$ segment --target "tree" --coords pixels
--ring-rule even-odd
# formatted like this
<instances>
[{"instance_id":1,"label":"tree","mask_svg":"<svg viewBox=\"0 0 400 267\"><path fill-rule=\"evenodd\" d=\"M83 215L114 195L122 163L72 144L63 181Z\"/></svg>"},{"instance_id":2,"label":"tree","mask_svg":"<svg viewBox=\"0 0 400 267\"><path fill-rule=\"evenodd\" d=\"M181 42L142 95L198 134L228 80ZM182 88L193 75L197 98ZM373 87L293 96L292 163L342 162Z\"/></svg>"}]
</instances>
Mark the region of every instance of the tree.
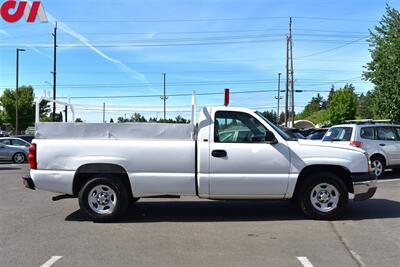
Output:
<instances>
[{"instance_id":1,"label":"tree","mask_svg":"<svg viewBox=\"0 0 400 267\"><path fill-rule=\"evenodd\" d=\"M279 116L279 122L278 123L279 125L284 123L285 119L285 113L283 112L281 112Z\"/></svg>"},{"instance_id":2,"label":"tree","mask_svg":"<svg viewBox=\"0 0 400 267\"><path fill-rule=\"evenodd\" d=\"M114 121L112 117L110 120L110 123L114 123Z\"/></svg>"},{"instance_id":3,"label":"tree","mask_svg":"<svg viewBox=\"0 0 400 267\"><path fill-rule=\"evenodd\" d=\"M341 89L334 92L331 100L328 106L329 119L331 123L336 124L342 123L346 120L350 120L355 118L357 107L357 96L354 92L354 87L351 85L347 85Z\"/></svg>"},{"instance_id":4,"label":"tree","mask_svg":"<svg viewBox=\"0 0 400 267\"><path fill-rule=\"evenodd\" d=\"M357 113L356 117L360 119L370 119L374 117L372 106L373 105L373 101L371 92L367 92L366 96L362 93L358 98Z\"/></svg>"},{"instance_id":5,"label":"tree","mask_svg":"<svg viewBox=\"0 0 400 267\"><path fill-rule=\"evenodd\" d=\"M278 121L277 115L275 111L271 110L272 111L267 111L261 112L262 115L270 121L276 124Z\"/></svg>"},{"instance_id":6,"label":"tree","mask_svg":"<svg viewBox=\"0 0 400 267\"><path fill-rule=\"evenodd\" d=\"M131 117L129 121L132 122L147 122L147 121L144 116L143 116L139 113L134 113Z\"/></svg>"},{"instance_id":7,"label":"tree","mask_svg":"<svg viewBox=\"0 0 400 267\"><path fill-rule=\"evenodd\" d=\"M19 87L18 102L18 116L19 130L23 130L30 126L34 125L35 118L34 95L34 89L30 86L23 86ZM3 118L4 122L10 123L15 129L16 107L16 97L15 90L5 89L0 99L0 104L3 108ZM47 116L49 111L48 103L44 102L40 106L40 116Z\"/></svg>"},{"instance_id":8,"label":"tree","mask_svg":"<svg viewBox=\"0 0 400 267\"><path fill-rule=\"evenodd\" d=\"M187 123L190 121L186 119L179 115L175 118L175 122L178 123Z\"/></svg>"},{"instance_id":9,"label":"tree","mask_svg":"<svg viewBox=\"0 0 400 267\"><path fill-rule=\"evenodd\" d=\"M382 18L378 26L375 26L374 31L370 30L370 36L368 40L370 47L371 56L372 60L366 66L367 70L363 74L364 78L375 85L373 93L373 109L376 116L382 118L388 118L396 121L400 121L400 46L400 12L390 6L386 6L386 13Z\"/></svg>"},{"instance_id":10,"label":"tree","mask_svg":"<svg viewBox=\"0 0 400 267\"><path fill-rule=\"evenodd\" d=\"M297 118L300 119L305 119L312 115L313 114L319 111L323 108L324 102L324 100L322 96L318 93L316 97L312 97L312 98L308 104L307 104L302 112L297 115Z\"/></svg>"},{"instance_id":11,"label":"tree","mask_svg":"<svg viewBox=\"0 0 400 267\"><path fill-rule=\"evenodd\" d=\"M326 109L322 109L319 111L314 113L306 119L311 121L315 124L317 124L321 126L322 127L328 126L331 124L329 114L327 110Z\"/></svg>"},{"instance_id":12,"label":"tree","mask_svg":"<svg viewBox=\"0 0 400 267\"><path fill-rule=\"evenodd\" d=\"M81 118L80 119L79 117L75 119L75 122L78 123L82 123L83 122Z\"/></svg>"}]
</instances>

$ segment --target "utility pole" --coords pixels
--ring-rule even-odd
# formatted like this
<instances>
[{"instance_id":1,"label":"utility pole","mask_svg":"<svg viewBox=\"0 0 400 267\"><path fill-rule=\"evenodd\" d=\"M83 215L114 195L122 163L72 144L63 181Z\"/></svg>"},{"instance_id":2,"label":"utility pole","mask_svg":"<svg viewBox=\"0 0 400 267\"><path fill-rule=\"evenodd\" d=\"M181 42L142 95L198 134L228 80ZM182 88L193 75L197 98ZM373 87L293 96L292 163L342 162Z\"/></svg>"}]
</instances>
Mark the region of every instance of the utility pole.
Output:
<instances>
[{"instance_id":1,"label":"utility pole","mask_svg":"<svg viewBox=\"0 0 400 267\"><path fill-rule=\"evenodd\" d=\"M24 51L26 50L24 49L17 48L16 51L16 105L16 115L15 130L17 135L19 130L18 126L18 120L19 102L19 52Z\"/></svg>"},{"instance_id":2,"label":"utility pole","mask_svg":"<svg viewBox=\"0 0 400 267\"><path fill-rule=\"evenodd\" d=\"M285 127L287 127L288 115L288 110L289 86L289 36L287 36L286 41L286 79L285 98L285 118L284 123Z\"/></svg>"},{"instance_id":3,"label":"utility pole","mask_svg":"<svg viewBox=\"0 0 400 267\"><path fill-rule=\"evenodd\" d=\"M105 120L105 102L103 102L103 123L107 122Z\"/></svg>"},{"instance_id":4,"label":"utility pole","mask_svg":"<svg viewBox=\"0 0 400 267\"><path fill-rule=\"evenodd\" d=\"M163 77L164 91L163 96L161 98L164 102L164 120L166 120L166 101L168 98L166 95L166 73L163 73Z\"/></svg>"},{"instance_id":5,"label":"utility pole","mask_svg":"<svg viewBox=\"0 0 400 267\"><path fill-rule=\"evenodd\" d=\"M281 74L283 73L278 73L278 89L277 104L277 112L278 122L279 120L280 112L279 114L280 108L280 100L281 98L280 93L281 89L280 91L280 86Z\"/></svg>"},{"instance_id":6,"label":"utility pole","mask_svg":"<svg viewBox=\"0 0 400 267\"><path fill-rule=\"evenodd\" d=\"M291 106L292 104L291 110L292 122L291 127L294 127L295 114L294 103L294 92L295 94L294 85L294 78L293 59L293 48L292 29L292 18L290 17L289 27L290 45L290 66L291 84Z\"/></svg>"},{"instance_id":7,"label":"utility pole","mask_svg":"<svg viewBox=\"0 0 400 267\"><path fill-rule=\"evenodd\" d=\"M53 68L53 100L56 100L56 61L57 43L57 23L56 21L54 29L54 33L52 34L54 38L54 44L53 51L54 55ZM53 113L52 117L53 119L53 123L55 120L56 104L57 103L53 102Z\"/></svg>"}]
</instances>

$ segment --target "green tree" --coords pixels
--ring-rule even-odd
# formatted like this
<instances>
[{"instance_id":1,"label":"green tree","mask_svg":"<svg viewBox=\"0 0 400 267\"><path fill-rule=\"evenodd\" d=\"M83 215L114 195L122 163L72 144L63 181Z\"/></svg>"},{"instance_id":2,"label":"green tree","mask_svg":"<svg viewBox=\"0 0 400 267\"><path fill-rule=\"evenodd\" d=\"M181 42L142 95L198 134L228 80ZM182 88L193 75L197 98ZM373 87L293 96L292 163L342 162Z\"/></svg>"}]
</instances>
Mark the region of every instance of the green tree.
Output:
<instances>
[{"instance_id":1,"label":"green tree","mask_svg":"<svg viewBox=\"0 0 400 267\"><path fill-rule=\"evenodd\" d=\"M129 121L132 122L147 122L147 121L144 116L139 113L134 113L131 117Z\"/></svg>"},{"instance_id":2,"label":"green tree","mask_svg":"<svg viewBox=\"0 0 400 267\"><path fill-rule=\"evenodd\" d=\"M190 121L186 119L179 115L175 118L175 122L178 123L187 123Z\"/></svg>"},{"instance_id":3,"label":"green tree","mask_svg":"<svg viewBox=\"0 0 400 267\"><path fill-rule=\"evenodd\" d=\"M311 121L315 124L318 124L322 126L323 127L327 126L331 124L330 120L329 113L326 109L322 109L319 111L314 113L306 119Z\"/></svg>"},{"instance_id":4,"label":"green tree","mask_svg":"<svg viewBox=\"0 0 400 267\"><path fill-rule=\"evenodd\" d=\"M350 120L355 118L356 113L357 109L357 96L354 92L354 87L351 85L346 85L343 89L338 90L333 93L332 98L328 106L329 121L334 124L342 123L346 120Z\"/></svg>"},{"instance_id":5,"label":"green tree","mask_svg":"<svg viewBox=\"0 0 400 267\"><path fill-rule=\"evenodd\" d=\"M261 112L262 115L270 121L276 124L278 121L277 113L275 111L271 110L272 111L267 111Z\"/></svg>"},{"instance_id":6,"label":"green tree","mask_svg":"<svg viewBox=\"0 0 400 267\"><path fill-rule=\"evenodd\" d=\"M370 119L374 117L372 106L373 104L372 94L369 92L368 91L366 95L365 95L362 93L358 98L357 112L356 117L359 119Z\"/></svg>"},{"instance_id":7,"label":"green tree","mask_svg":"<svg viewBox=\"0 0 400 267\"><path fill-rule=\"evenodd\" d=\"M23 130L30 126L34 124L35 117L34 96L34 89L30 86L23 86L19 87L18 102L18 114L19 130ZM0 99L0 104L3 108L3 118L4 122L10 123L15 129L16 105L16 97L15 90L5 89ZM40 106L40 116L47 116L49 111L48 103L44 102Z\"/></svg>"},{"instance_id":8,"label":"green tree","mask_svg":"<svg viewBox=\"0 0 400 267\"><path fill-rule=\"evenodd\" d=\"M306 119L312 115L313 114L319 111L323 108L324 102L324 100L322 96L318 93L316 97L312 97L312 98L308 104L307 104L302 112L297 115L297 119Z\"/></svg>"},{"instance_id":9,"label":"green tree","mask_svg":"<svg viewBox=\"0 0 400 267\"><path fill-rule=\"evenodd\" d=\"M392 7L386 6L386 13L382 18L379 25L375 26L374 31L370 30L370 36L368 40L370 47L371 56L372 60L366 66L367 70L363 74L364 78L375 85L373 93L373 105L375 116L382 118L388 118L393 120L400 121L400 35L400 12Z\"/></svg>"}]
</instances>

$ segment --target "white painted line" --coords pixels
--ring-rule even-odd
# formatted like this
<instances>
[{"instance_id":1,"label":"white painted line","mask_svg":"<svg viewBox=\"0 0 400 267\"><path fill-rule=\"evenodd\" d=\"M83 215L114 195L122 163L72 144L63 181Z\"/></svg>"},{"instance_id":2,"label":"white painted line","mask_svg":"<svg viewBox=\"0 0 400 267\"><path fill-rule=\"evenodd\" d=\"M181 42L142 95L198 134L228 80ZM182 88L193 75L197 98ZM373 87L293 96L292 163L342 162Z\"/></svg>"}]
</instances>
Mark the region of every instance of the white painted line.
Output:
<instances>
[{"instance_id":1,"label":"white painted line","mask_svg":"<svg viewBox=\"0 0 400 267\"><path fill-rule=\"evenodd\" d=\"M62 258L62 256L52 256L49 260L40 266L41 267L48 267L52 266L55 262Z\"/></svg>"},{"instance_id":2,"label":"white painted line","mask_svg":"<svg viewBox=\"0 0 400 267\"><path fill-rule=\"evenodd\" d=\"M383 180L378 180L378 183L380 183L393 182L400 181L400 179L385 179Z\"/></svg>"},{"instance_id":3,"label":"white painted line","mask_svg":"<svg viewBox=\"0 0 400 267\"><path fill-rule=\"evenodd\" d=\"M313 264L309 261L307 257L296 257L304 267L313 267Z\"/></svg>"}]
</instances>

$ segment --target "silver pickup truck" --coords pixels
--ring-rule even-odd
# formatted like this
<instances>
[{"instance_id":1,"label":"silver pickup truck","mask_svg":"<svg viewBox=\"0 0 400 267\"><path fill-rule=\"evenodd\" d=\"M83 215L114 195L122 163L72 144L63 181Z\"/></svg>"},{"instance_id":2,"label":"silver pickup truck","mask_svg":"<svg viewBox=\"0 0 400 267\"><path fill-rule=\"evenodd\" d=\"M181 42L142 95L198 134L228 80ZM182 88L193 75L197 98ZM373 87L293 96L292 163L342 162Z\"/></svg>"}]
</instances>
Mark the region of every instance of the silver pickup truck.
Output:
<instances>
[{"instance_id":1,"label":"silver pickup truck","mask_svg":"<svg viewBox=\"0 0 400 267\"><path fill-rule=\"evenodd\" d=\"M142 123L112 124L80 123L36 123L36 136L30 149L29 160L31 168L30 175L22 178L27 187L66 194L72 197L78 197L81 209L94 221L107 221L114 220L125 212L129 202L133 202L143 197L164 196L195 196L205 199L292 199L297 203L306 216L317 219L333 219L346 207L350 193L354 194L354 200L364 200L373 196L377 188L376 177L371 173L368 155L362 150L351 146L292 139L279 128L270 122L260 114L244 108L218 107L208 107L201 110L197 126L193 124L164 124Z\"/></svg>"}]
</instances>

